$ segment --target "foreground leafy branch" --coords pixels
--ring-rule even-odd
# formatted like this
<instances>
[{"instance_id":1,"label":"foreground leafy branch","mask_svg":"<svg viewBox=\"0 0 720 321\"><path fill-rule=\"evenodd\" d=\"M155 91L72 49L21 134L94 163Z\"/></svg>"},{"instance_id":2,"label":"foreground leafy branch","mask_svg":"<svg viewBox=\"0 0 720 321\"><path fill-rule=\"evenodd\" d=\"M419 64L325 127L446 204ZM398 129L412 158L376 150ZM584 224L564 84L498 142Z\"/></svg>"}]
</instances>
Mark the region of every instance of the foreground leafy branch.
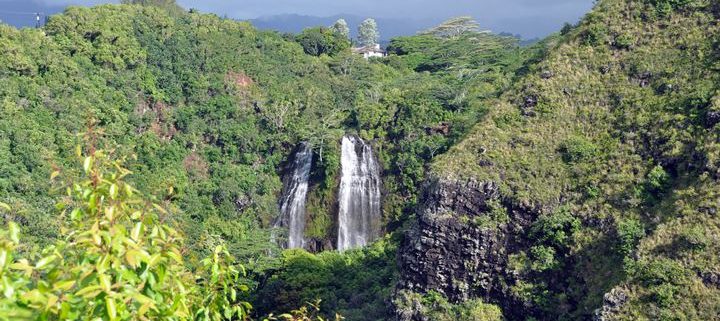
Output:
<instances>
[{"instance_id":1,"label":"foreground leafy branch","mask_svg":"<svg viewBox=\"0 0 720 321\"><path fill-rule=\"evenodd\" d=\"M131 172L123 168L121 161L112 161L101 151L95 151L83 159L83 179L69 182L65 187L67 196L58 206L62 218L61 238L37 255L27 258L15 257L21 231L16 223L9 221L7 229L0 229L0 320L245 320L249 318L250 304L238 300L238 291L247 291L247 287L237 286L238 280L244 271L234 260L223 245L218 245L209 257L202 261L198 270L192 271L183 259L183 239L180 233L166 223L164 217L170 214L159 205L145 199L123 179ZM10 207L0 203L5 211ZM53 178L60 174L55 172Z\"/></svg>"}]
</instances>

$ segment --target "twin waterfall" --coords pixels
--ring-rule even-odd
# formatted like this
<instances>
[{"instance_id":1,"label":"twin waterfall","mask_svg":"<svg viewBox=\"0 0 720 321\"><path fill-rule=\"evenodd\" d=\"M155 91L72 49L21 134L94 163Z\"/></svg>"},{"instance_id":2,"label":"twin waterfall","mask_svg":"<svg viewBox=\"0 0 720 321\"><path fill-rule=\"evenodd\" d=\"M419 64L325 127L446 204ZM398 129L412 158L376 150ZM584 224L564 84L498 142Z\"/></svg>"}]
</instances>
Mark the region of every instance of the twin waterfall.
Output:
<instances>
[{"instance_id":1,"label":"twin waterfall","mask_svg":"<svg viewBox=\"0 0 720 321\"><path fill-rule=\"evenodd\" d=\"M338 223L338 236L337 249L341 251L365 245L377 238L379 233L379 223L381 218L380 197L380 172L371 147L359 138L352 136L344 136L342 142L342 174L338 198L339 202Z\"/></svg>"},{"instance_id":2,"label":"twin waterfall","mask_svg":"<svg viewBox=\"0 0 720 321\"><path fill-rule=\"evenodd\" d=\"M336 249L341 251L364 246L379 237L381 216L381 189L380 170L372 150L371 146L356 136L346 136L342 138L341 177L338 198L338 228ZM313 155L311 147L306 143L302 143L293 158L289 175L284 178L284 187L280 202L280 214L273 227L287 228L288 232L287 244L283 244L285 248L302 248L306 245L303 233L305 228L305 207Z\"/></svg>"},{"instance_id":3,"label":"twin waterfall","mask_svg":"<svg viewBox=\"0 0 720 321\"><path fill-rule=\"evenodd\" d=\"M276 228L281 227L287 227L288 231L288 239L285 248L302 248L304 245L305 213L306 197L308 189L308 185L312 162L313 152L308 143L302 143L294 157L292 168L292 176L285 177L284 188L280 202L280 217L274 224Z\"/></svg>"}]
</instances>

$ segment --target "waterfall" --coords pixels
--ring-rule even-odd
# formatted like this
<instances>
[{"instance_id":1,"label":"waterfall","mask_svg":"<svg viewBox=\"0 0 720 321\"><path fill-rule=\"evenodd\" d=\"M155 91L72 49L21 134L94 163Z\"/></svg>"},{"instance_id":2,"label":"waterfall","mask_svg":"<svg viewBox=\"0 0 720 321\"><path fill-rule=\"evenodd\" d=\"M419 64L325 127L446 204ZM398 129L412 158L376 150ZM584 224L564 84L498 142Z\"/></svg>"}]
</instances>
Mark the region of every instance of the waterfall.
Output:
<instances>
[{"instance_id":1,"label":"waterfall","mask_svg":"<svg viewBox=\"0 0 720 321\"><path fill-rule=\"evenodd\" d=\"M376 239L379 235L380 230L379 226L381 218L380 195L380 171L371 147L358 137L352 136L345 136L342 140L342 154L341 158L342 172L340 187L338 198L339 203L338 222L338 240L337 249L341 251L366 245Z\"/></svg>"},{"instance_id":2,"label":"waterfall","mask_svg":"<svg viewBox=\"0 0 720 321\"><path fill-rule=\"evenodd\" d=\"M284 183L283 192L280 201L280 215L273 226L277 228L284 227L288 228L288 239L285 248L302 248L304 245L305 211L306 197L308 189L308 184L312 162L313 153L308 143L303 142L299 147L293 158L291 167L292 173L284 178Z\"/></svg>"}]
</instances>

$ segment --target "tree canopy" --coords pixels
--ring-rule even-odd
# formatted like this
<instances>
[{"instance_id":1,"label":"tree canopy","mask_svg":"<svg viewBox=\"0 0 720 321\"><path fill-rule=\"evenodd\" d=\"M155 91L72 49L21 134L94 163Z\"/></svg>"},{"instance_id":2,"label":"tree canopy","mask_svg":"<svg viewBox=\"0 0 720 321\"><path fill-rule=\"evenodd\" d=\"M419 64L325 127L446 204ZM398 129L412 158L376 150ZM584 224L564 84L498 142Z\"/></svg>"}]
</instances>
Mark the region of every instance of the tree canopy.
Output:
<instances>
[{"instance_id":1,"label":"tree canopy","mask_svg":"<svg viewBox=\"0 0 720 321\"><path fill-rule=\"evenodd\" d=\"M375 20L371 18L367 18L358 27L358 40L360 45L367 47L377 45L380 37L377 24Z\"/></svg>"},{"instance_id":2,"label":"tree canopy","mask_svg":"<svg viewBox=\"0 0 720 321\"><path fill-rule=\"evenodd\" d=\"M331 27L331 28L334 32L339 34L343 36L345 38L349 40L350 38L350 30L346 21L342 18L339 18Z\"/></svg>"},{"instance_id":3,"label":"tree canopy","mask_svg":"<svg viewBox=\"0 0 720 321\"><path fill-rule=\"evenodd\" d=\"M456 38L467 33L475 33L480 32L479 25L471 16L460 16L445 21L439 25L424 31L421 34L431 35L442 38Z\"/></svg>"},{"instance_id":4,"label":"tree canopy","mask_svg":"<svg viewBox=\"0 0 720 321\"><path fill-rule=\"evenodd\" d=\"M302 46L305 53L315 56L319 56L323 54L334 55L350 47L350 43L349 38L338 32L332 28L318 27L307 28L295 37L295 40Z\"/></svg>"},{"instance_id":5,"label":"tree canopy","mask_svg":"<svg viewBox=\"0 0 720 321\"><path fill-rule=\"evenodd\" d=\"M134 4L146 6L153 6L164 9L173 14L178 14L184 12L184 10L181 6L177 4L176 0L121 0L120 2L124 4Z\"/></svg>"}]
</instances>

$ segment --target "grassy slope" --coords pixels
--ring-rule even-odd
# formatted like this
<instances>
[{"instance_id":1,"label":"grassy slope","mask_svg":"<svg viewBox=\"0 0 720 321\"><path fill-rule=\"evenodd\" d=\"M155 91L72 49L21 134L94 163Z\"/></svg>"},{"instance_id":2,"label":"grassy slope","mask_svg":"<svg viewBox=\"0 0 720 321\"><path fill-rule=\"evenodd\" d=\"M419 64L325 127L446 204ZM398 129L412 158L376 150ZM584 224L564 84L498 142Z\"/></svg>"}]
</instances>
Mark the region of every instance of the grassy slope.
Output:
<instances>
[{"instance_id":1,"label":"grassy slope","mask_svg":"<svg viewBox=\"0 0 720 321\"><path fill-rule=\"evenodd\" d=\"M616 316L620 319L652 319L670 317L698 319L716 316L720 308L720 289L701 283L699 274L720 269L716 253L720 244L717 214L718 133L713 114L720 106L720 82L718 7L709 1L676 2L675 10L663 12L662 1L604 0L580 24L559 40L549 54L495 104L485 120L476 126L466 138L433 164L433 172L439 176L454 179L474 178L499 182L505 198L514 203L539 205L547 209L566 206L584 223L573 239L569 258L572 268L565 272L571 280L563 289L568 298L552 307L560 317L586 316L602 304L602 294L616 286L627 290L631 299ZM640 221L647 236L642 239L633 254L621 251L625 222ZM677 271L658 270L653 261L677 265ZM563 308L561 302L575 302L577 307ZM528 276L528 283L544 282Z\"/></svg>"}]
</instances>

